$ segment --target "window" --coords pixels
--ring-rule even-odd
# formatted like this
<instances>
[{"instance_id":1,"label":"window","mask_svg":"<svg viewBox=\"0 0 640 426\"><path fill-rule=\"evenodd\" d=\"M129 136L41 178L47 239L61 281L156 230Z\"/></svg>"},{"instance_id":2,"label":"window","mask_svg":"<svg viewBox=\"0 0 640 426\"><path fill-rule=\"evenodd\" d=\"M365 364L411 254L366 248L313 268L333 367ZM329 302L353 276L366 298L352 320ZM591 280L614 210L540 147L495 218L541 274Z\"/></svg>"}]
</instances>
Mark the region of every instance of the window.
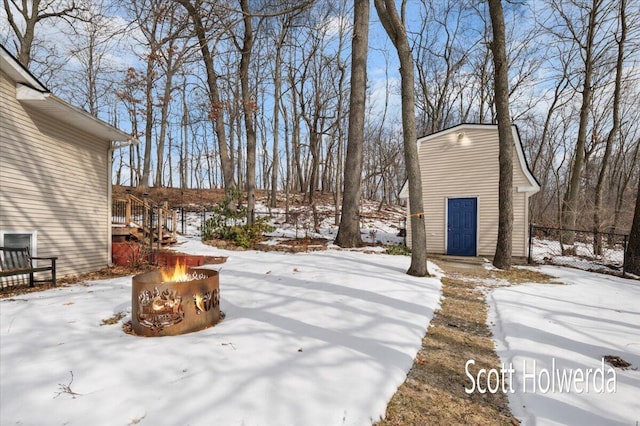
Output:
<instances>
[{"instance_id":1,"label":"window","mask_svg":"<svg viewBox=\"0 0 640 426\"><path fill-rule=\"evenodd\" d=\"M31 256L37 256L37 248L36 244L37 240L37 231L0 231L0 246L12 248L19 248L28 247Z\"/></svg>"},{"instance_id":2,"label":"window","mask_svg":"<svg viewBox=\"0 0 640 426\"><path fill-rule=\"evenodd\" d=\"M0 246L12 248L21 248L28 247L32 257L37 255L36 250L37 252L37 231L0 231ZM15 279L23 279L26 275L21 275L13 277L4 277L0 278L0 286L3 288L10 283L16 283ZM32 266L37 267L37 261L35 259Z\"/></svg>"}]
</instances>

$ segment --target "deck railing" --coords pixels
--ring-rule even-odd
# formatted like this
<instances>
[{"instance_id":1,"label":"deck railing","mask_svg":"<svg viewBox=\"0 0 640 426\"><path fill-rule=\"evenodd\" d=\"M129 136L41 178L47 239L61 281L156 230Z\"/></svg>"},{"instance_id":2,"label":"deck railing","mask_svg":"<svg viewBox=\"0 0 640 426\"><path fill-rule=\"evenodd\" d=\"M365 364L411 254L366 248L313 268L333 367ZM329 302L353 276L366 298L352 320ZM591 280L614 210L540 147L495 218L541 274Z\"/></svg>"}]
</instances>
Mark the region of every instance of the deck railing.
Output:
<instances>
[{"instance_id":1,"label":"deck railing","mask_svg":"<svg viewBox=\"0 0 640 426\"><path fill-rule=\"evenodd\" d=\"M144 237L151 235L158 241L175 241L177 233L177 213L173 210L169 209L167 203L159 204L154 203L149 199L142 200L130 194L113 196L112 203L112 225L116 225L141 230Z\"/></svg>"}]
</instances>

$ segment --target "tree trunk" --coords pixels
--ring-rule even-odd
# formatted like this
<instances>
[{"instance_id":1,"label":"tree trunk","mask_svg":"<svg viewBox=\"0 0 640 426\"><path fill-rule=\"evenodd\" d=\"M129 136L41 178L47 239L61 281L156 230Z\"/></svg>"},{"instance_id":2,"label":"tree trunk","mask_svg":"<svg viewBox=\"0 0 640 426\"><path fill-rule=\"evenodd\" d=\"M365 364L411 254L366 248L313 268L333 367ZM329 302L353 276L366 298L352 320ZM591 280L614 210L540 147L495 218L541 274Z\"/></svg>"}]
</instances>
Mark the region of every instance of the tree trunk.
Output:
<instances>
[{"instance_id":1,"label":"tree trunk","mask_svg":"<svg viewBox=\"0 0 640 426\"><path fill-rule=\"evenodd\" d=\"M183 128L181 133L182 139L182 145L180 151L180 187L183 192L188 187L187 176L189 175L188 170L188 125L189 127L188 107L186 99L186 78L183 83L182 94L182 124Z\"/></svg>"},{"instance_id":2,"label":"tree trunk","mask_svg":"<svg viewBox=\"0 0 640 426\"><path fill-rule=\"evenodd\" d=\"M588 124L593 91L592 83L594 59L593 57L594 43L599 10L600 0L593 0L589 16L589 21L586 38L584 45L584 77L581 108L580 107L578 135L575 150L574 160L571 166L569 185L563 201L563 227L566 229L575 229L577 216L579 193L584 163ZM572 232L566 232L563 241L572 246L576 235Z\"/></svg>"},{"instance_id":3,"label":"tree trunk","mask_svg":"<svg viewBox=\"0 0 640 426\"><path fill-rule=\"evenodd\" d=\"M227 192L235 187L233 168L233 164L230 157L227 142L224 123L223 105L220 99L218 84L218 77L213 64L213 59L204 27L201 16L201 11L193 6L189 0L176 0L186 9L194 25L194 29L197 36L207 75L207 82L209 90L209 95L211 107L211 118L215 124L215 130L219 146L219 153L225 189Z\"/></svg>"},{"instance_id":4,"label":"tree trunk","mask_svg":"<svg viewBox=\"0 0 640 426\"><path fill-rule=\"evenodd\" d=\"M148 56L147 61L147 66L145 84L146 107L145 116L145 138L143 164L142 178L138 185L144 188L149 187L150 165L151 158L152 139L154 112L153 94L154 72L154 60L155 54L152 46L152 50Z\"/></svg>"},{"instance_id":5,"label":"tree trunk","mask_svg":"<svg viewBox=\"0 0 640 426\"><path fill-rule=\"evenodd\" d=\"M282 57L281 52L287 30L285 26L281 31L276 50L274 70L274 83L273 116L273 132L272 163L271 188L270 207L274 208L277 207L278 168L279 166L279 127L280 109L281 93L282 79L281 75L282 61Z\"/></svg>"},{"instance_id":6,"label":"tree trunk","mask_svg":"<svg viewBox=\"0 0 640 426\"><path fill-rule=\"evenodd\" d=\"M499 137L499 178L498 199L499 216L497 242L493 265L500 269L509 270L511 266L513 218L513 137L509 106L508 62L506 52L506 42L504 16L501 0L489 0L489 5L493 34L493 40L491 45L494 61L494 79L495 99Z\"/></svg>"},{"instance_id":7,"label":"tree trunk","mask_svg":"<svg viewBox=\"0 0 640 426\"><path fill-rule=\"evenodd\" d=\"M310 174L308 182L309 196L308 201L312 206L315 202L315 191L317 187L317 179L320 160L319 159L319 140L322 136L318 131L317 119L315 119L313 127L310 132L309 139L311 158L312 159L311 164Z\"/></svg>"},{"instance_id":8,"label":"tree trunk","mask_svg":"<svg viewBox=\"0 0 640 426\"><path fill-rule=\"evenodd\" d=\"M367 78L366 73L368 49L369 13L369 0L355 0L354 11L354 22L352 44L352 62L350 88L348 140L344 174L344 187L341 219L335 242L339 247L358 247L362 245L362 240L360 230L360 214L359 210L361 187L364 138L365 108Z\"/></svg>"},{"instance_id":9,"label":"tree trunk","mask_svg":"<svg viewBox=\"0 0 640 426\"><path fill-rule=\"evenodd\" d=\"M161 114L160 129L157 147L157 168L154 187L163 187L163 169L164 151L168 118L169 110L169 105L171 101L171 96L173 81L174 70L173 57L173 42L170 42L168 50L167 57L164 93L162 99ZM169 168L170 172L169 173L171 176L171 168Z\"/></svg>"},{"instance_id":10,"label":"tree trunk","mask_svg":"<svg viewBox=\"0 0 640 426\"><path fill-rule=\"evenodd\" d=\"M134 145L130 145L129 148L129 169L130 173L129 180L129 186L133 187L138 185L135 179L135 149Z\"/></svg>"},{"instance_id":11,"label":"tree trunk","mask_svg":"<svg viewBox=\"0 0 640 426\"><path fill-rule=\"evenodd\" d=\"M78 11L81 10L82 6L73 2L59 2L35 0L18 2L13 0L3 0L3 4L9 26L13 31L18 41L19 45L17 55L17 59L20 64L28 69L30 68L32 48L35 37L35 26L42 21L54 18L59 18L64 19L68 24L70 20L77 18ZM21 17L17 19L13 12L15 7Z\"/></svg>"},{"instance_id":12,"label":"tree trunk","mask_svg":"<svg viewBox=\"0 0 640 426\"><path fill-rule=\"evenodd\" d=\"M628 244L626 251L625 264L626 271L640 276L640 174L639 177L637 195L634 215L630 234Z\"/></svg>"},{"instance_id":13,"label":"tree trunk","mask_svg":"<svg viewBox=\"0 0 640 426\"><path fill-rule=\"evenodd\" d=\"M615 138L620 128L620 113L619 115L621 91L622 77L624 62L624 45L626 38L627 31L626 20L626 0L620 0L620 17L621 31L620 38L617 42L618 46L614 92L613 96L612 127L607 137L605 152L602 159L602 163L595 189L594 206L594 254L599 256L603 254L601 227L601 207L604 188L604 183Z\"/></svg>"},{"instance_id":14,"label":"tree trunk","mask_svg":"<svg viewBox=\"0 0 640 426\"><path fill-rule=\"evenodd\" d=\"M344 179L343 150L344 141L343 118L343 88L346 70L345 65L339 60L338 69L339 67L340 74L338 86L339 90L338 106L336 122L337 124L335 133L337 133L337 149L335 175L334 204L335 213L334 216L334 225L339 226L341 219L340 203L341 203L343 183Z\"/></svg>"},{"instance_id":15,"label":"tree trunk","mask_svg":"<svg viewBox=\"0 0 640 426\"><path fill-rule=\"evenodd\" d=\"M295 175L296 179L295 189L303 193L306 185L305 181L304 174L301 162L300 133L300 114L298 110L298 94L295 81L292 74L290 76L291 92L292 100L291 104L292 108L292 117L293 125L291 139L293 158L296 173Z\"/></svg>"},{"instance_id":16,"label":"tree trunk","mask_svg":"<svg viewBox=\"0 0 640 426\"><path fill-rule=\"evenodd\" d=\"M404 23L400 18L396 9L394 0L374 0L375 7L381 22L397 51L400 63L402 111L403 142L409 189L410 216L412 233L412 251L411 264L406 274L417 276L428 276L426 246L426 234L422 193L422 185L417 146L415 115L415 88L413 59L408 40ZM405 3L403 0L403 11Z\"/></svg>"},{"instance_id":17,"label":"tree trunk","mask_svg":"<svg viewBox=\"0 0 640 426\"><path fill-rule=\"evenodd\" d=\"M286 162L285 179L284 189L285 191L285 220L288 224L289 218L289 196L291 189L291 160L289 140L289 122L287 109L282 105L282 110L284 126L284 135L285 157Z\"/></svg>"},{"instance_id":18,"label":"tree trunk","mask_svg":"<svg viewBox=\"0 0 640 426\"><path fill-rule=\"evenodd\" d=\"M256 165L256 132L254 118L254 114L257 107L257 100L255 96L251 97L249 85L249 70L254 39L253 37L252 18L248 4L248 0L240 0L241 9L243 13L244 32L243 33L243 43L241 51L240 70L241 94L242 98L247 148L246 178L247 198L247 225L253 225L255 205L256 173L255 169Z\"/></svg>"}]
</instances>

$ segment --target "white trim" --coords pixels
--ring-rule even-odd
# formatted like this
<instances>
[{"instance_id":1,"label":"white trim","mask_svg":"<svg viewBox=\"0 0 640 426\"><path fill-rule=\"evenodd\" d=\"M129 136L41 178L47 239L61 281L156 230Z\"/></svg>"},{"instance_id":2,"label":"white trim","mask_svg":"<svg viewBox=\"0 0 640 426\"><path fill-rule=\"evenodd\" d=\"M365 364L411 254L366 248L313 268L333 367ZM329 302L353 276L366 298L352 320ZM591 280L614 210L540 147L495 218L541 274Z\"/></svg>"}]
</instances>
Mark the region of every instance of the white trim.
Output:
<instances>
[{"instance_id":1,"label":"white trim","mask_svg":"<svg viewBox=\"0 0 640 426\"><path fill-rule=\"evenodd\" d=\"M16 83L16 100L44 100L50 96L50 92L42 92L21 83Z\"/></svg>"},{"instance_id":2,"label":"white trim","mask_svg":"<svg viewBox=\"0 0 640 426\"><path fill-rule=\"evenodd\" d=\"M522 170L525 176L530 183L530 187L524 187L529 189L525 192L530 192L535 193L539 192L541 188L529 170L526 163L523 150L521 141L515 125L512 125L512 132L517 156ZM517 189L520 190L520 188Z\"/></svg>"},{"instance_id":3,"label":"white trim","mask_svg":"<svg viewBox=\"0 0 640 426\"><path fill-rule=\"evenodd\" d=\"M7 234L11 235L16 234L28 234L31 236L30 241L30 255L33 257L37 257L37 230L0 230L0 247L4 247L4 243L5 235ZM7 283L12 281L4 281L12 279L9 277L0 277L0 282L4 282ZM38 260L33 260L32 263L34 267L38 267ZM29 274L24 274L22 275L18 275L18 277L23 277Z\"/></svg>"},{"instance_id":4,"label":"white trim","mask_svg":"<svg viewBox=\"0 0 640 426\"><path fill-rule=\"evenodd\" d=\"M480 195L470 195L466 196L463 195L459 196L445 196L445 203L444 234L444 251L445 255L448 255L448 200L453 199L476 198L476 248L475 252L474 257L478 256L480 234L479 230L480 226Z\"/></svg>"},{"instance_id":5,"label":"white trim","mask_svg":"<svg viewBox=\"0 0 640 426\"><path fill-rule=\"evenodd\" d=\"M112 238L113 222L112 189L113 169L112 171L113 154L115 149L119 149L118 145L112 142L108 150L107 159L108 164L107 167L108 178L107 187L107 204L106 208L108 213L107 228L107 255L108 265L112 266L113 263L112 258Z\"/></svg>"},{"instance_id":6,"label":"white trim","mask_svg":"<svg viewBox=\"0 0 640 426\"><path fill-rule=\"evenodd\" d=\"M517 186L517 192L522 193L537 193L540 189L540 187L534 186Z\"/></svg>"},{"instance_id":7,"label":"white trim","mask_svg":"<svg viewBox=\"0 0 640 426\"><path fill-rule=\"evenodd\" d=\"M38 230L23 230L19 229L17 230L0 230L0 246L4 247L5 235L10 234L8 235L19 234L31 234L31 256L36 257L37 255L37 236Z\"/></svg>"},{"instance_id":8,"label":"white trim","mask_svg":"<svg viewBox=\"0 0 640 426\"><path fill-rule=\"evenodd\" d=\"M137 143L136 139L124 132L72 105L50 94L43 94L28 86L17 83L16 88L16 99L22 103L40 111L48 116L89 133L101 139L108 141L120 141Z\"/></svg>"},{"instance_id":9,"label":"white trim","mask_svg":"<svg viewBox=\"0 0 640 426\"><path fill-rule=\"evenodd\" d=\"M524 252L526 258L528 259L529 253L529 232L530 228L529 219L529 209L530 211L529 200L530 194L524 193L525 200L525 204L526 208L524 210L524 239L523 243L524 247L523 253Z\"/></svg>"},{"instance_id":10,"label":"white trim","mask_svg":"<svg viewBox=\"0 0 640 426\"><path fill-rule=\"evenodd\" d=\"M38 253L37 252L37 236L38 230L0 230L0 246L4 248L5 240L5 235L10 234L8 235L19 234L28 234L31 236L30 241L30 255L33 257L37 257ZM33 260L34 267L37 267L37 260Z\"/></svg>"},{"instance_id":11,"label":"white trim","mask_svg":"<svg viewBox=\"0 0 640 426\"><path fill-rule=\"evenodd\" d=\"M15 81L31 86L36 90L44 92L48 92L48 90L11 56L1 44L0 47L0 69L6 73Z\"/></svg>"},{"instance_id":12,"label":"white trim","mask_svg":"<svg viewBox=\"0 0 640 426\"><path fill-rule=\"evenodd\" d=\"M408 180L405 180L405 182L402 187L399 193L399 198L401 199L405 199L409 198Z\"/></svg>"},{"instance_id":13,"label":"white trim","mask_svg":"<svg viewBox=\"0 0 640 426\"><path fill-rule=\"evenodd\" d=\"M444 197L445 208L444 209L444 254L447 255L448 253L448 203L449 197Z\"/></svg>"}]
</instances>

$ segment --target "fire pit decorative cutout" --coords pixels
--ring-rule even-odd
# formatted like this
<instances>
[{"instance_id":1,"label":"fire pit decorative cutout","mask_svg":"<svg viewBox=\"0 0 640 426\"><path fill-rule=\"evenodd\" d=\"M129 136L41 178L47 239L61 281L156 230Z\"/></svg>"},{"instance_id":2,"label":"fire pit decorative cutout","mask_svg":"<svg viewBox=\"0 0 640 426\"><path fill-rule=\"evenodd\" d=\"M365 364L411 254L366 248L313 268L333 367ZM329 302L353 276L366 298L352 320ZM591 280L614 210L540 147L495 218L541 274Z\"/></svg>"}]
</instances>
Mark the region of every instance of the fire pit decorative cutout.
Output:
<instances>
[{"instance_id":1,"label":"fire pit decorative cutout","mask_svg":"<svg viewBox=\"0 0 640 426\"><path fill-rule=\"evenodd\" d=\"M219 305L220 292L219 287L219 275L218 271L208 269L188 268L182 265L178 265L173 269L164 269L145 273L132 277L132 329L135 334L148 337L177 335L201 330L214 325L220 321L221 317Z\"/></svg>"}]
</instances>

